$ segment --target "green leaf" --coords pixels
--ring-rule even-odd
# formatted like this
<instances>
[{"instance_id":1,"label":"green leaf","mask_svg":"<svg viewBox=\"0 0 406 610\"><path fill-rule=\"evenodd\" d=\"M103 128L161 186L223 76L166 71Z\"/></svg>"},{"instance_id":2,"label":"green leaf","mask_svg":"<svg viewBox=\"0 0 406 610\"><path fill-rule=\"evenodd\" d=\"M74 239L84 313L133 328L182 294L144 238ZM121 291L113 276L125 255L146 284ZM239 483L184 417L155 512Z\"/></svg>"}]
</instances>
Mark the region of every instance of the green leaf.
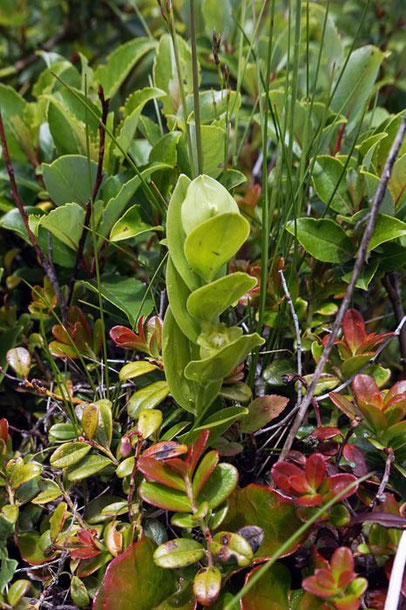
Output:
<instances>
[{"instance_id":1,"label":"green leaf","mask_svg":"<svg viewBox=\"0 0 406 610\"><path fill-rule=\"evenodd\" d=\"M191 442L195 440L200 432L205 429L210 429L210 434L209 439L211 443L227 430L229 429L234 422L248 415L248 409L240 406L236 406L234 407L227 407L217 411L211 415L200 425L185 435L187 442Z\"/></svg>"},{"instance_id":2,"label":"green leaf","mask_svg":"<svg viewBox=\"0 0 406 610\"><path fill-rule=\"evenodd\" d=\"M204 606L209 606L213 604L220 592L221 588L222 576L220 570L214 566L201 568L194 578L193 588L196 598L196 600Z\"/></svg>"},{"instance_id":3,"label":"green leaf","mask_svg":"<svg viewBox=\"0 0 406 610\"><path fill-rule=\"evenodd\" d=\"M244 361L254 348L263 344L264 340L256 333L242 336L227 345L212 356L206 359L190 361L187 365L184 372L186 378L203 384L215 380L221 380L228 376L237 365Z\"/></svg>"},{"instance_id":4,"label":"green leaf","mask_svg":"<svg viewBox=\"0 0 406 610\"><path fill-rule=\"evenodd\" d=\"M168 568L173 569L186 567L193 564L202 559L205 555L205 550L201 543L193 539L181 538L170 540L169 541L159 546L154 553L154 560L155 564L163 568Z\"/></svg>"},{"instance_id":5,"label":"green leaf","mask_svg":"<svg viewBox=\"0 0 406 610\"><path fill-rule=\"evenodd\" d=\"M160 38L157 52L154 64L153 73L155 86L166 92L165 98L162 98L163 106L163 113L166 115L176 115L181 106L181 96L179 88L179 77L177 71L172 40L168 33L160 36ZM179 51L179 57L182 73L184 89L186 94L193 92L192 59L190 49L183 37L177 36L178 47Z\"/></svg>"},{"instance_id":6,"label":"green leaf","mask_svg":"<svg viewBox=\"0 0 406 610\"><path fill-rule=\"evenodd\" d=\"M128 209L122 217L116 222L111 230L110 237L110 241L115 242L122 241L153 230L162 230L162 226L152 226L146 223L142 220L140 212L141 206L137 204Z\"/></svg>"},{"instance_id":7,"label":"green leaf","mask_svg":"<svg viewBox=\"0 0 406 610\"><path fill-rule=\"evenodd\" d=\"M148 361L134 361L136 362L131 362L123 366L119 373L119 377L121 381L127 381L149 373L159 368L156 365Z\"/></svg>"},{"instance_id":8,"label":"green leaf","mask_svg":"<svg viewBox=\"0 0 406 610\"><path fill-rule=\"evenodd\" d=\"M119 192L109 199L103 212L103 217L99 231L101 235L106 236L111 232L116 223L119 223L124 212L131 199L142 183L141 178L145 180L156 171L160 171L168 168L168 165L163 163L155 163L140 172L140 176L136 175L121 186Z\"/></svg>"},{"instance_id":9,"label":"green leaf","mask_svg":"<svg viewBox=\"0 0 406 610\"><path fill-rule=\"evenodd\" d=\"M154 48L156 43L147 38L138 37L118 47L108 56L106 64L98 67L95 72L95 79L103 86L105 98L109 98L113 97L136 64L144 55Z\"/></svg>"},{"instance_id":10,"label":"green leaf","mask_svg":"<svg viewBox=\"0 0 406 610\"><path fill-rule=\"evenodd\" d=\"M253 552L249 543L247 540L238 534L223 531L216 534L210 544L210 551L222 562L227 562L231 560L235 560L239 567L246 567L250 565L253 557Z\"/></svg>"},{"instance_id":11,"label":"green leaf","mask_svg":"<svg viewBox=\"0 0 406 610\"><path fill-rule=\"evenodd\" d=\"M240 298L247 292L255 287L257 280L253 277L241 272L236 272L227 275L196 290L190 295L187 301L187 308L190 314L198 319L213 322L230 306L237 303Z\"/></svg>"},{"instance_id":12,"label":"green leaf","mask_svg":"<svg viewBox=\"0 0 406 610\"><path fill-rule=\"evenodd\" d=\"M85 155L87 147L85 125L76 119L69 111L66 105L54 99L50 99L48 107L48 122L53 141L57 150L58 155L80 154ZM93 154L94 143L91 151Z\"/></svg>"},{"instance_id":13,"label":"green leaf","mask_svg":"<svg viewBox=\"0 0 406 610\"><path fill-rule=\"evenodd\" d=\"M248 408L248 415L242 419L240 427L241 432L252 433L266 426L272 420L280 415L286 407L289 401L289 399L282 396L274 395L266 395L258 398L251 402Z\"/></svg>"},{"instance_id":14,"label":"green leaf","mask_svg":"<svg viewBox=\"0 0 406 610\"><path fill-rule=\"evenodd\" d=\"M226 463L221 463L216 467L203 487L197 499L198 504L204 502L208 502L210 508L214 509L224 503L236 488L238 481L238 471L233 465Z\"/></svg>"},{"instance_id":15,"label":"green leaf","mask_svg":"<svg viewBox=\"0 0 406 610\"><path fill-rule=\"evenodd\" d=\"M76 203L67 203L53 210L48 214L40 217L39 225L51 233L63 243L73 250L77 250L83 230L85 212L83 208Z\"/></svg>"},{"instance_id":16,"label":"green leaf","mask_svg":"<svg viewBox=\"0 0 406 610\"><path fill-rule=\"evenodd\" d=\"M191 268L208 282L212 281L219 270L239 249L248 237L250 230L250 226L247 220L239 214L235 213L225 213L214 217L202 223L193 230L187 237L185 241L184 250L186 258Z\"/></svg>"},{"instance_id":17,"label":"green leaf","mask_svg":"<svg viewBox=\"0 0 406 610\"><path fill-rule=\"evenodd\" d=\"M395 208L399 208L406 198L406 153L399 158L397 160L394 165L389 179L388 186L395 204Z\"/></svg>"},{"instance_id":18,"label":"green leaf","mask_svg":"<svg viewBox=\"0 0 406 610\"><path fill-rule=\"evenodd\" d=\"M85 457L80 463L76 465L71 467L67 472L67 477L69 481L78 481L86 479L100 472L109 465L112 463L109 458L100 455L94 454Z\"/></svg>"},{"instance_id":19,"label":"green leaf","mask_svg":"<svg viewBox=\"0 0 406 610\"><path fill-rule=\"evenodd\" d=\"M91 448L89 444L81 442L72 442L70 443L65 443L56 449L56 451L51 455L50 462L54 468L65 468L73 465L81 461L83 457L87 455Z\"/></svg>"},{"instance_id":20,"label":"green leaf","mask_svg":"<svg viewBox=\"0 0 406 610\"><path fill-rule=\"evenodd\" d=\"M224 162L224 154L226 137L226 133L223 128L213 125L201 125L201 137L203 161L202 173L206 174L216 179L223 170ZM190 130L194 133L194 128ZM193 123L190 127L194 127Z\"/></svg>"},{"instance_id":21,"label":"green leaf","mask_svg":"<svg viewBox=\"0 0 406 610\"><path fill-rule=\"evenodd\" d=\"M162 509L177 512L187 513L192 512L192 506L186 494L180 491L168 488L158 483L149 483L144 481L137 490L142 499L147 502Z\"/></svg>"},{"instance_id":22,"label":"green leaf","mask_svg":"<svg viewBox=\"0 0 406 610\"><path fill-rule=\"evenodd\" d=\"M20 486L37 477L42 473L42 467L38 464L31 462L27 463L18 463L14 465L10 478L10 485L14 490L19 488Z\"/></svg>"},{"instance_id":23,"label":"green leaf","mask_svg":"<svg viewBox=\"0 0 406 610\"><path fill-rule=\"evenodd\" d=\"M176 580L173 574L161 568L154 563L153 555L157 545L148 537L144 537L142 540L129 546L123 553L109 563L103 580L94 600L93 610L134 610L135 599L137 610L150 610L156 607L176 591Z\"/></svg>"},{"instance_id":24,"label":"green leaf","mask_svg":"<svg viewBox=\"0 0 406 610\"><path fill-rule=\"evenodd\" d=\"M15 608L26 594L27 594L31 587L31 580L19 579L11 585L7 594L7 600L11 607Z\"/></svg>"},{"instance_id":25,"label":"green leaf","mask_svg":"<svg viewBox=\"0 0 406 610\"><path fill-rule=\"evenodd\" d=\"M190 292L187 286L177 271L170 257L167 264L166 277L166 285L169 301L171 305L171 311L175 319L177 324L184 335L192 342L196 343L201 330L198 322L188 311L186 304L190 296Z\"/></svg>"},{"instance_id":26,"label":"green leaf","mask_svg":"<svg viewBox=\"0 0 406 610\"><path fill-rule=\"evenodd\" d=\"M62 530L66 518L67 508L67 504L64 502L60 502L54 511L51 515L49 522L50 526L50 534L51 540L54 544Z\"/></svg>"},{"instance_id":27,"label":"green leaf","mask_svg":"<svg viewBox=\"0 0 406 610\"><path fill-rule=\"evenodd\" d=\"M368 251L373 250L381 244L406 235L406 223L394 217L379 213L372 237L368 246Z\"/></svg>"},{"instance_id":28,"label":"green leaf","mask_svg":"<svg viewBox=\"0 0 406 610\"><path fill-rule=\"evenodd\" d=\"M124 108L124 119L117 139L122 149L127 152L131 145L135 136L141 114L146 103L151 100L159 98L165 95L165 92L159 89L152 87L146 87L136 91L127 98ZM122 154L121 150L117 150L116 152L117 156Z\"/></svg>"},{"instance_id":29,"label":"green leaf","mask_svg":"<svg viewBox=\"0 0 406 610\"><path fill-rule=\"evenodd\" d=\"M137 428L143 439L147 439L157 431L160 427L162 423L163 417L161 410L152 409L144 410L140 413L137 425Z\"/></svg>"},{"instance_id":30,"label":"green leaf","mask_svg":"<svg viewBox=\"0 0 406 610\"><path fill-rule=\"evenodd\" d=\"M38 505L46 504L55 500L61 496L62 494L61 490L55 482L51 480L42 480L38 483L41 490L40 492L31 502Z\"/></svg>"},{"instance_id":31,"label":"green leaf","mask_svg":"<svg viewBox=\"0 0 406 610\"><path fill-rule=\"evenodd\" d=\"M11 349L7 351L6 358L8 364L18 376L26 379L30 371L31 365L31 356L29 352L26 348L22 347L17 347Z\"/></svg>"},{"instance_id":32,"label":"green leaf","mask_svg":"<svg viewBox=\"0 0 406 610\"><path fill-rule=\"evenodd\" d=\"M101 445L109 449L112 441L113 428L112 407L112 403L108 400L102 399L93 404L98 408L98 423L97 428L95 434L95 440Z\"/></svg>"},{"instance_id":33,"label":"green leaf","mask_svg":"<svg viewBox=\"0 0 406 610\"><path fill-rule=\"evenodd\" d=\"M74 575L71 580L70 590L70 594L73 602L78 608L86 608L89 604L90 599L85 585L81 579Z\"/></svg>"},{"instance_id":34,"label":"green leaf","mask_svg":"<svg viewBox=\"0 0 406 610\"><path fill-rule=\"evenodd\" d=\"M279 549L280 545L289 539L299 528L302 524L297 515L292 501L269 487L264 485L251 484L241 489L235 490L229 499L229 510L221 526L228 531L237 531L242 527L254 524L262 529L264 533L264 540L255 554L255 559L269 557ZM297 541L286 554L294 552L301 542Z\"/></svg>"},{"instance_id":35,"label":"green leaf","mask_svg":"<svg viewBox=\"0 0 406 610\"><path fill-rule=\"evenodd\" d=\"M169 387L167 381L157 381L140 389L133 394L127 404L127 410L128 414L131 418L136 419L144 409L153 409L161 403L169 394Z\"/></svg>"},{"instance_id":36,"label":"green leaf","mask_svg":"<svg viewBox=\"0 0 406 610\"><path fill-rule=\"evenodd\" d=\"M377 260L373 260L368 264L364 265L358 278L356 283L356 287L361 289L367 291L370 283L374 277L380 263L380 259L375 259ZM351 271L342 276L343 281L349 283L351 279L352 275L352 271Z\"/></svg>"},{"instance_id":37,"label":"green leaf","mask_svg":"<svg viewBox=\"0 0 406 610\"><path fill-rule=\"evenodd\" d=\"M289 593L291 579L289 570L284 565L278 564L271 566L267 574L263 576L241 600L241 610L261 610L267 606L280 610L290 610ZM322 603L317 603L316 607L310 606L303 606L303 609L314 610L323 608ZM249 583L251 577L260 568L256 568L248 574L245 585Z\"/></svg>"},{"instance_id":38,"label":"green leaf","mask_svg":"<svg viewBox=\"0 0 406 610\"><path fill-rule=\"evenodd\" d=\"M167 215L167 235L168 245L172 260L179 274L187 286L192 291L200 286L200 281L198 277L191 268L186 258L184 251L184 243L186 236L183 226L181 213L181 209L186 196L188 187L192 181L185 175L181 174L179 178L170 200Z\"/></svg>"},{"instance_id":39,"label":"green leaf","mask_svg":"<svg viewBox=\"0 0 406 610\"><path fill-rule=\"evenodd\" d=\"M100 285L100 293L102 297L126 314L129 321L134 328L137 323L137 318L142 315L146 316L151 312L153 305L151 297L149 295L144 299L146 287L141 281L133 277L122 277L113 274L103 276ZM85 281L84 284L93 291L97 293L99 292L97 285L90 282ZM144 302L140 310L140 306L143 300Z\"/></svg>"},{"instance_id":40,"label":"green leaf","mask_svg":"<svg viewBox=\"0 0 406 610\"><path fill-rule=\"evenodd\" d=\"M13 88L0 83L0 106L5 130L5 134L10 156L13 161L27 162L27 153L32 153L31 146L32 139L29 132L24 119L27 106L27 103Z\"/></svg>"},{"instance_id":41,"label":"green leaf","mask_svg":"<svg viewBox=\"0 0 406 610\"><path fill-rule=\"evenodd\" d=\"M313 175L313 184L318 197L327 205L331 201L330 207L339 213L344 214L352 211L353 205L352 201L347 189L345 174L343 175L344 165L338 158L325 155L317 157Z\"/></svg>"},{"instance_id":42,"label":"green leaf","mask_svg":"<svg viewBox=\"0 0 406 610\"><path fill-rule=\"evenodd\" d=\"M97 164L90 160L90 178L89 175L89 163L87 157L78 155L65 155L57 159L51 164L43 164L43 176L46 188L52 201L58 206L73 202L79 204L84 208L91 196L97 170Z\"/></svg>"},{"instance_id":43,"label":"green leaf","mask_svg":"<svg viewBox=\"0 0 406 610\"><path fill-rule=\"evenodd\" d=\"M343 114L347 117L350 124L354 124L359 117L363 110L365 105L373 93L374 86L380 65L385 57L385 53L371 45L366 45L352 52L347 64L345 70L336 87L331 103L331 111Z\"/></svg>"},{"instance_id":44,"label":"green leaf","mask_svg":"<svg viewBox=\"0 0 406 610\"><path fill-rule=\"evenodd\" d=\"M300 218L296 221L297 233L297 238L299 242L309 254L318 260L325 262L338 263L347 261L352 257L353 251L352 243L342 228L334 221L329 219ZM295 221L290 221L287 226L287 231L295 236Z\"/></svg>"},{"instance_id":45,"label":"green leaf","mask_svg":"<svg viewBox=\"0 0 406 610\"><path fill-rule=\"evenodd\" d=\"M232 17L233 13L233 8L230 0L224 0L221 2L214 0L202 0L201 7L207 34L211 39L213 31L215 30L222 33L226 39L231 35L235 24Z\"/></svg>"},{"instance_id":46,"label":"green leaf","mask_svg":"<svg viewBox=\"0 0 406 610\"><path fill-rule=\"evenodd\" d=\"M174 167L177 163L177 147L182 133L179 131L173 131L163 135L153 147L149 155L149 162L163 162Z\"/></svg>"}]
</instances>

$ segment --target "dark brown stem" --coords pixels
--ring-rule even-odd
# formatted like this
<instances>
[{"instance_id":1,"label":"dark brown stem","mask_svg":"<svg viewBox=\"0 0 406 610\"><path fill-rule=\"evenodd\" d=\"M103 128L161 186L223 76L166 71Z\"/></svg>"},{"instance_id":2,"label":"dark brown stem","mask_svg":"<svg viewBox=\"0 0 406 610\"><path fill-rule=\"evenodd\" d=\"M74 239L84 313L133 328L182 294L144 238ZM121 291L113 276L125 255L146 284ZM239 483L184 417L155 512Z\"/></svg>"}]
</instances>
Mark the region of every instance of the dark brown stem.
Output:
<instances>
[{"instance_id":1,"label":"dark brown stem","mask_svg":"<svg viewBox=\"0 0 406 610\"><path fill-rule=\"evenodd\" d=\"M50 264L46 258L44 253L41 248L36 237L30 227L27 213L21 201L15 178L14 168L11 161L7 144L3 120L0 111L0 137L5 163L10 182L13 199L18 209L27 232L28 237L34 249L44 271L48 277L54 289L61 308L62 321L65 325L66 319L66 303L61 292L59 282L53 264Z\"/></svg>"},{"instance_id":2,"label":"dark brown stem","mask_svg":"<svg viewBox=\"0 0 406 610\"><path fill-rule=\"evenodd\" d=\"M386 290L394 311L396 320L398 325L405 315L403 305L398 273L392 272L385 275L382 280L382 283ZM403 372L403 376L406 380L406 327L403 326L400 331L399 336L399 345Z\"/></svg>"},{"instance_id":3,"label":"dark brown stem","mask_svg":"<svg viewBox=\"0 0 406 610\"><path fill-rule=\"evenodd\" d=\"M135 460L130 479L128 496L127 500L128 504L128 508L129 518L130 523L134 523L135 519L133 508L133 504L135 492L135 481L138 468L138 461L143 443L143 439L141 435L138 435L138 438L135 455Z\"/></svg>"},{"instance_id":4,"label":"dark brown stem","mask_svg":"<svg viewBox=\"0 0 406 610\"><path fill-rule=\"evenodd\" d=\"M101 123L99 123L99 148L97 169L95 181L93 187L91 199L87 201L83 228L78 247L77 255L73 271L71 276L69 285L67 303L70 304L72 299L75 283L82 261L84 248L88 231L90 224L92 209L92 205L96 198L103 179L103 163L105 148L105 132L104 125L106 124L109 107L110 99L105 99L103 88L100 84L98 93L102 108L102 112Z\"/></svg>"},{"instance_id":5,"label":"dark brown stem","mask_svg":"<svg viewBox=\"0 0 406 610\"><path fill-rule=\"evenodd\" d=\"M307 392L301 403L296 417L281 452L279 460L283 462L289 452L296 437L297 432L303 421L306 415L308 408L312 401L317 384L327 362L339 331L341 327L344 316L350 305L356 284L364 264L366 257L369 243L374 231L380 207L384 198L393 167L404 139L406 132L406 117L403 117L402 121L386 161L372 205L367 224L358 252L352 275L329 336L316 368Z\"/></svg>"}]
</instances>

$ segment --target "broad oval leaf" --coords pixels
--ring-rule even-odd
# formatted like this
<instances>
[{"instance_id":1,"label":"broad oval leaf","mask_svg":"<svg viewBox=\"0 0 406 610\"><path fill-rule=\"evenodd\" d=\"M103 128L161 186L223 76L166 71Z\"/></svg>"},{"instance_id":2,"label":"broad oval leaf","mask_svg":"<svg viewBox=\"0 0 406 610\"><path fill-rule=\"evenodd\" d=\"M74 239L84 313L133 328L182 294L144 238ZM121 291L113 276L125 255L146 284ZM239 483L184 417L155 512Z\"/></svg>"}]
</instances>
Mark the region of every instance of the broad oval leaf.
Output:
<instances>
[{"instance_id":1,"label":"broad oval leaf","mask_svg":"<svg viewBox=\"0 0 406 610\"><path fill-rule=\"evenodd\" d=\"M353 256L353 248L352 243L342 228L334 221L330 219L299 218L295 221L288 222L287 231L293 235L297 234L297 239L304 249L315 258L323 262L338 263L347 261Z\"/></svg>"},{"instance_id":2,"label":"broad oval leaf","mask_svg":"<svg viewBox=\"0 0 406 610\"><path fill-rule=\"evenodd\" d=\"M248 405L248 415L242 419L240 427L241 432L252 433L267 425L270 421L279 416L286 407L289 401L289 399L285 397L276 395L267 395L257 398Z\"/></svg>"},{"instance_id":3,"label":"broad oval leaf","mask_svg":"<svg viewBox=\"0 0 406 610\"><path fill-rule=\"evenodd\" d=\"M154 563L160 567L173 569L186 567L193 564L202 559L205 555L205 550L201 543L193 539L180 538L171 540L159 546L154 553Z\"/></svg>"},{"instance_id":4,"label":"broad oval leaf","mask_svg":"<svg viewBox=\"0 0 406 610\"><path fill-rule=\"evenodd\" d=\"M121 381L127 381L149 373L159 368L154 364L150 362L140 360L135 362L131 362L123 366L119 373L119 377Z\"/></svg>"},{"instance_id":5,"label":"broad oval leaf","mask_svg":"<svg viewBox=\"0 0 406 610\"><path fill-rule=\"evenodd\" d=\"M111 462L109 458L96 454L94 455L85 456L82 461L78 464L70 468L67 472L67 476L69 481L78 481L86 479L100 472L106 468Z\"/></svg>"},{"instance_id":6,"label":"broad oval leaf","mask_svg":"<svg viewBox=\"0 0 406 610\"><path fill-rule=\"evenodd\" d=\"M239 214L235 213L225 213L214 217L202 223L193 230L187 237L185 241L184 250L186 258L193 270L197 273L207 282L212 281L219 270L239 249L246 240L250 231L250 226L247 220Z\"/></svg>"},{"instance_id":7,"label":"broad oval leaf","mask_svg":"<svg viewBox=\"0 0 406 610\"><path fill-rule=\"evenodd\" d=\"M91 448L89 444L81 442L72 442L70 443L66 443L57 448L50 458L51 465L55 468L65 468L73 465L81 461L89 452Z\"/></svg>"},{"instance_id":8,"label":"broad oval leaf","mask_svg":"<svg viewBox=\"0 0 406 610\"><path fill-rule=\"evenodd\" d=\"M153 505L166 510L170 510L176 512L188 513L192 511L191 503L186 494L180 491L168 488L158 483L153 483L143 482L138 489L139 494L143 500Z\"/></svg>"},{"instance_id":9,"label":"broad oval leaf","mask_svg":"<svg viewBox=\"0 0 406 610\"><path fill-rule=\"evenodd\" d=\"M226 463L221 463L214 469L198 496L197 499L198 504L205 502L208 502L210 508L215 508L223 504L236 488L238 481L238 471L233 465Z\"/></svg>"},{"instance_id":10,"label":"broad oval leaf","mask_svg":"<svg viewBox=\"0 0 406 610\"><path fill-rule=\"evenodd\" d=\"M187 308L190 314L200 320L209 321L214 321L230 306L236 303L245 293L254 288L257 283L257 279L243 272L235 272L212 282L194 291L189 297L187 301Z\"/></svg>"},{"instance_id":11,"label":"broad oval leaf","mask_svg":"<svg viewBox=\"0 0 406 610\"><path fill-rule=\"evenodd\" d=\"M153 409L161 403L169 394L169 387L167 381L158 381L141 389L134 393L127 404L127 412L131 418L136 419L143 410L148 409Z\"/></svg>"},{"instance_id":12,"label":"broad oval leaf","mask_svg":"<svg viewBox=\"0 0 406 610\"><path fill-rule=\"evenodd\" d=\"M197 602L205 606L210 606L217 598L221 589L222 576L220 570L214 566L203 568L199 570L194 579L193 585L193 589Z\"/></svg>"}]
</instances>

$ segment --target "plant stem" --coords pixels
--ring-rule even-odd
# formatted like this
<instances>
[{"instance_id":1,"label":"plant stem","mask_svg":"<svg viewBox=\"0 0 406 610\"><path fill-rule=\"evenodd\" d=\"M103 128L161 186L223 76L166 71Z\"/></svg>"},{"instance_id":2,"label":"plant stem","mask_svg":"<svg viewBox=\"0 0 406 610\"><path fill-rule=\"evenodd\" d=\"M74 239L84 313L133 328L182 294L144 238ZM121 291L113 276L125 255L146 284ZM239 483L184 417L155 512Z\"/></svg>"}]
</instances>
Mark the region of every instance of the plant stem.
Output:
<instances>
[{"instance_id":1,"label":"plant stem","mask_svg":"<svg viewBox=\"0 0 406 610\"><path fill-rule=\"evenodd\" d=\"M192 60L193 87L194 109L195 133L197 156L197 164L198 174L202 174L203 170L203 157L201 137L200 112L199 91L198 66L198 62L196 44L195 17L194 4L194 0L190 0L190 20L191 38Z\"/></svg>"}]
</instances>

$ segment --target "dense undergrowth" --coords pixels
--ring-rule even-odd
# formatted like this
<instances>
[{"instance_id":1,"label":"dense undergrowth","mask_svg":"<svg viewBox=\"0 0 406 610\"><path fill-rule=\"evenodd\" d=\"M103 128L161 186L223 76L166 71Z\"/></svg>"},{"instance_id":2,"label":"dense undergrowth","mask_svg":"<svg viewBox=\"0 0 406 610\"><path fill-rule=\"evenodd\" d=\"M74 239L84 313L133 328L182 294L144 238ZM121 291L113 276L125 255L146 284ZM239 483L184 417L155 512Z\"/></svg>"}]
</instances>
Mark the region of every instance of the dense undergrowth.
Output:
<instances>
[{"instance_id":1,"label":"dense undergrowth","mask_svg":"<svg viewBox=\"0 0 406 610\"><path fill-rule=\"evenodd\" d=\"M406 521L402 505L406 495L406 332L403 283L406 261L405 25L401 0L290 1L204 0L109 0L97 3L56 0L0 1L0 138L0 251L1 255L0 362L0 608L164 609L209 607L219 610L343 610L397 608L395 555Z\"/></svg>"}]
</instances>

